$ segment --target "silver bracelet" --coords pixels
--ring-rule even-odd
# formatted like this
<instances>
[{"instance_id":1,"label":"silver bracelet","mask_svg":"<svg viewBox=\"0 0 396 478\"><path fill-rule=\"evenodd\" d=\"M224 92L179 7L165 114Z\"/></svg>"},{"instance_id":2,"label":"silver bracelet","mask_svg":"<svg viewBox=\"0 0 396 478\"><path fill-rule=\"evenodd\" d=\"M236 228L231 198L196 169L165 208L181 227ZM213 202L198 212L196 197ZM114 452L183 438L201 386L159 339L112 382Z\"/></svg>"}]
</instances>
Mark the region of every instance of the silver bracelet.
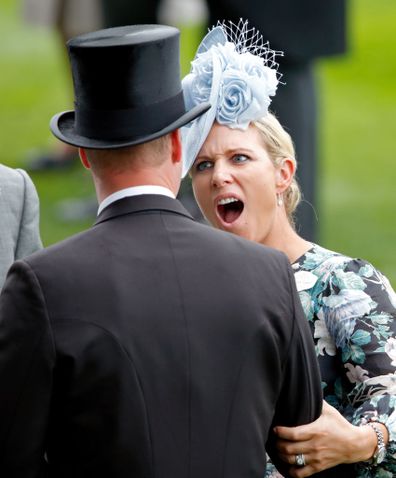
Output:
<instances>
[{"instance_id":1,"label":"silver bracelet","mask_svg":"<svg viewBox=\"0 0 396 478\"><path fill-rule=\"evenodd\" d=\"M373 455L369 463L375 466L383 462L386 456L386 447L383 433L381 429L378 425L378 422L369 421L365 424L369 426L375 431L377 438L377 446Z\"/></svg>"}]
</instances>

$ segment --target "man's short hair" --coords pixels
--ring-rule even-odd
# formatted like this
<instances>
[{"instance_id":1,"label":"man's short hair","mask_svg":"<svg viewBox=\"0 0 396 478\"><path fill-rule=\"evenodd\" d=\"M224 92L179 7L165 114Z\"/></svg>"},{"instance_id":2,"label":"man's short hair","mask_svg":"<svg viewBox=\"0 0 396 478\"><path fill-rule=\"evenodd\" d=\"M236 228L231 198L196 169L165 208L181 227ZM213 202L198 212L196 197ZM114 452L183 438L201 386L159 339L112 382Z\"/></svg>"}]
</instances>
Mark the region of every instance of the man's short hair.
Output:
<instances>
[{"instance_id":1,"label":"man's short hair","mask_svg":"<svg viewBox=\"0 0 396 478\"><path fill-rule=\"evenodd\" d=\"M149 142L123 148L111 149L85 149L92 168L94 172L98 174L111 171L120 173L130 168L149 167L154 167L159 166L168 158L168 154L170 150L170 133Z\"/></svg>"}]
</instances>

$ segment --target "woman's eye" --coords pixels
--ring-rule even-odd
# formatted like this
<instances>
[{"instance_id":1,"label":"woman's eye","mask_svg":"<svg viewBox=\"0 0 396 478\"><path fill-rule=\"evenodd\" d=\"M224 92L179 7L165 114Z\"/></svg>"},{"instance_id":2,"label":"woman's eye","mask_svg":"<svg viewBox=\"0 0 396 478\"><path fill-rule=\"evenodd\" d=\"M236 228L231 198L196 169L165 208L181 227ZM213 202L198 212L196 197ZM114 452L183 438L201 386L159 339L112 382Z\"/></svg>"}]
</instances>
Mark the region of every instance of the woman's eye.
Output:
<instances>
[{"instance_id":1,"label":"woman's eye","mask_svg":"<svg viewBox=\"0 0 396 478\"><path fill-rule=\"evenodd\" d=\"M235 163L241 163L245 162L249 160L249 157L245 155L241 154L237 154L233 156L232 159Z\"/></svg>"},{"instance_id":2,"label":"woman's eye","mask_svg":"<svg viewBox=\"0 0 396 478\"><path fill-rule=\"evenodd\" d=\"M200 172L210 168L212 167L212 163L209 161L202 161L198 163L197 163L195 167L196 171Z\"/></svg>"}]
</instances>

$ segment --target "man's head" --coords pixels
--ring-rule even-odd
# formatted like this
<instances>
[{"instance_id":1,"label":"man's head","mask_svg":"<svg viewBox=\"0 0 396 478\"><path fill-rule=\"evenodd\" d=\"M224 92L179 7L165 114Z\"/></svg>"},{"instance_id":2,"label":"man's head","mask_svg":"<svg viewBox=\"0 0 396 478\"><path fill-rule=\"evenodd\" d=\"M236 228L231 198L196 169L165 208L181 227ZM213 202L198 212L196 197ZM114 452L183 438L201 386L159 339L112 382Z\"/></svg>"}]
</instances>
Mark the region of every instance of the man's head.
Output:
<instances>
[{"instance_id":1,"label":"man's head","mask_svg":"<svg viewBox=\"0 0 396 478\"><path fill-rule=\"evenodd\" d=\"M176 195L180 185L182 163L181 158L181 143L179 131L177 130L148 142L123 148L111 149L98 149L80 148L80 156L84 167L91 170L99 201L101 201L107 196L118 190L128 187L146 184L163 186L168 188Z\"/></svg>"},{"instance_id":2,"label":"man's head","mask_svg":"<svg viewBox=\"0 0 396 478\"><path fill-rule=\"evenodd\" d=\"M75 111L69 111L57 114L51 119L51 129L54 135L62 141L84 149L101 150L120 150L150 142L175 131L207 110L210 105L204 104L186 111L180 77L179 46L179 32L176 28L159 25L135 25L97 31L73 38L67 44L72 68L75 99ZM125 152L115 153L118 158L126 157Z\"/></svg>"}]
</instances>

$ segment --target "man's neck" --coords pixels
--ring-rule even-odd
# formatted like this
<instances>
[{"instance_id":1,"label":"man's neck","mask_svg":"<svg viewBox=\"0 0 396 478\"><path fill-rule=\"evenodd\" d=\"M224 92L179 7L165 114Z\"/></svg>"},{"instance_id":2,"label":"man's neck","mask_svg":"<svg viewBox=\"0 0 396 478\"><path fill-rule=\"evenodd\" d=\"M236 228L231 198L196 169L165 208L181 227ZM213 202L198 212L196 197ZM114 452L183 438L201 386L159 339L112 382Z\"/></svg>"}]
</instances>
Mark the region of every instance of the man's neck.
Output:
<instances>
[{"instance_id":1,"label":"man's neck","mask_svg":"<svg viewBox=\"0 0 396 478\"><path fill-rule=\"evenodd\" d=\"M170 190L174 196L176 196L180 186L180 182L173 178L168 174L161 174L161 171L155 170L155 174L149 170L140 170L128 173L114 174L110 177L106 177L104 180L100 178L94 178L95 186L99 203L100 203L107 197L119 191L129 188L144 186L158 186Z\"/></svg>"},{"instance_id":2,"label":"man's neck","mask_svg":"<svg viewBox=\"0 0 396 478\"><path fill-rule=\"evenodd\" d=\"M134 196L151 194L152 195L160 195L169 197L175 199L175 196L171 190L162 186L150 185L142 185L138 186L135 186L122 189L111 194L105 198L100 202L98 210L98 215L108 206L114 202L126 197L130 197Z\"/></svg>"}]
</instances>

